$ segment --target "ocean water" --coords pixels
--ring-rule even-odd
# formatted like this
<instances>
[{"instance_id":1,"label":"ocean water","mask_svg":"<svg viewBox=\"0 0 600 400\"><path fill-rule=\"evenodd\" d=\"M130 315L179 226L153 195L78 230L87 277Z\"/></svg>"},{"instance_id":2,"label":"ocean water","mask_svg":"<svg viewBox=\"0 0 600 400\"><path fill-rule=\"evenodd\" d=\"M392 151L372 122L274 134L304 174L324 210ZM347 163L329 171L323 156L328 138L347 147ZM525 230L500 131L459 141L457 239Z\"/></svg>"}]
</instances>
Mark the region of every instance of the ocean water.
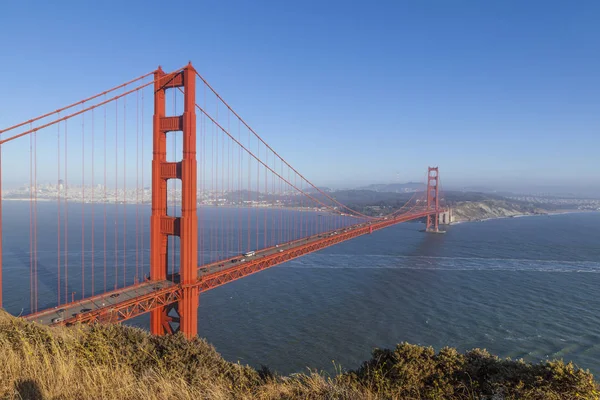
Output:
<instances>
[{"instance_id":1,"label":"ocean water","mask_svg":"<svg viewBox=\"0 0 600 400\"><path fill-rule=\"evenodd\" d=\"M282 373L305 371L308 367L332 372L336 366L351 370L368 358L373 347L391 347L403 341L435 347L452 346L461 349L484 348L503 357L522 358L529 361L562 358L600 375L600 212L502 219L449 226L445 235L424 234L420 223L405 223L335 246L215 289L200 296L199 331L226 359L256 366L265 365ZM6 309L16 315L27 308L29 300L28 284L29 262L28 255L17 257L28 248L28 229L7 236L7 226L13 225L4 208L4 300ZM55 280L56 253L48 250L48 258L39 287L48 287L47 297L57 296L50 288ZM128 323L147 328L148 317L142 316Z\"/></svg>"},{"instance_id":2,"label":"ocean water","mask_svg":"<svg viewBox=\"0 0 600 400\"><path fill-rule=\"evenodd\" d=\"M336 366L352 370L369 357L373 347L392 347L403 341L440 348L449 345L463 350L484 348L503 357L521 358L530 361L563 358L600 375L600 213L591 213L503 219L449 226L445 235L433 235L420 232L424 225L417 223L401 224L315 253L205 293L200 298L199 331L226 359L256 366L265 365L282 373L305 371L307 367L332 372Z\"/></svg>"}]
</instances>

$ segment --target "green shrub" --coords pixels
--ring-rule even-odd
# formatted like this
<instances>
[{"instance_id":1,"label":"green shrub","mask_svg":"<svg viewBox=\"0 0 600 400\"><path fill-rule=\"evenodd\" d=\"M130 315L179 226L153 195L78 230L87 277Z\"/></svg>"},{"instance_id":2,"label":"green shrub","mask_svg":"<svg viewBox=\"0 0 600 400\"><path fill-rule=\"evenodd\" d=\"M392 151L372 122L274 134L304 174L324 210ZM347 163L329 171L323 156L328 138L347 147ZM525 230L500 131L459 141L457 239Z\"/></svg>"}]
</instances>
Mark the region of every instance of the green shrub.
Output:
<instances>
[{"instance_id":1,"label":"green shrub","mask_svg":"<svg viewBox=\"0 0 600 400\"><path fill-rule=\"evenodd\" d=\"M263 365L258 371L250 367L225 361L204 339L186 340L181 334L155 337L139 329L117 325L107 326L96 325L52 329L9 316L0 310L0 398L71 399L95 398L110 399L339 399L358 400L393 399L475 399L480 400L541 399L600 399L598 388L591 373L560 361L533 364L494 357L484 350L476 349L463 354L452 348L443 348L437 353L431 348L402 343L392 350L375 349L371 358L356 370L345 373L340 371L330 377L316 372L279 376Z\"/></svg>"},{"instance_id":2,"label":"green shrub","mask_svg":"<svg viewBox=\"0 0 600 400\"><path fill-rule=\"evenodd\" d=\"M576 367L571 363L566 364L562 361L553 361L537 364L529 364L520 360L500 359L484 350L476 349L462 354L451 348L445 348L436 354L432 348L402 343L393 350L374 350L372 358L364 363L359 369L348 374L349 380L355 380L370 390L385 398L446 399L599 399L598 385L594 382L592 374Z\"/></svg>"}]
</instances>

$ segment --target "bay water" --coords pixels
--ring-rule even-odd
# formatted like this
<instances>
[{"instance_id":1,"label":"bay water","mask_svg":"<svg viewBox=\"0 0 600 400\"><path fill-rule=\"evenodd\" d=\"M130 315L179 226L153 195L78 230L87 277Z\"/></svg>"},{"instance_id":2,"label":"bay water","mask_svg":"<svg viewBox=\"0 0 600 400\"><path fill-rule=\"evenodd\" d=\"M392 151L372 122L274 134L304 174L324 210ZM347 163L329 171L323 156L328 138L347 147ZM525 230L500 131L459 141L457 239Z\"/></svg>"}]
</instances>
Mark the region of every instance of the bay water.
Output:
<instances>
[{"instance_id":1,"label":"bay water","mask_svg":"<svg viewBox=\"0 0 600 400\"><path fill-rule=\"evenodd\" d=\"M302 372L309 368L333 372L336 368L353 369L369 357L374 347L392 347L402 341L439 348L450 345L461 350L484 348L502 357L521 358L530 361L563 358L600 375L600 213L575 213L571 214L501 219L447 226L443 235L425 234L421 223L404 223L314 253L204 293L200 296L199 335L207 339L226 359L256 366L265 365L281 373ZM4 202L3 226L4 307L14 315L30 311L29 275L29 209L25 202ZM56 299L56 228L43 228L56 225L56 213L42 208L38 217L38 306L51 305ZM83 253L77 251L81 219L72 217L68 222L71 240L68 256L75 266ZM143 315L127 323L147 330L149 317ZM124 252L130 266L143 253L139 250ZM149 233L146 206L136 217ZM226 211L205 209L204 219ZM82 281L75 268L71 278L78 284ZM130 282L133 278L129 271L122 282ZM233 226L226 235L238 236ZM98 259L95 266L101 270L102 261ZM132 206L127 215L136 215ZM110 234L107 242L115 243Z\"/></svg>"}]
</instances>

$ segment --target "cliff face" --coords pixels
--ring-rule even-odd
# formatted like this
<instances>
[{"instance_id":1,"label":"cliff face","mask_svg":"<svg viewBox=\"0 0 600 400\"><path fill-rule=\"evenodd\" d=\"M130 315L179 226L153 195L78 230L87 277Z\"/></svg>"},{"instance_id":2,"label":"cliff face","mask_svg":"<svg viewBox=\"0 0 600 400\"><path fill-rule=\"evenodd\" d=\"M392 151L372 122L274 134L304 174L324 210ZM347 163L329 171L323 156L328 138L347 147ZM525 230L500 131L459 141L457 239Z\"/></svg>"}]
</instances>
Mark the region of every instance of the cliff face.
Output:
<instances>
[{"instance_id":1,"label":"cliff face","mask_svg":"<svg viewBox=\"0 0 600 400\"><path fill-rule=\"evenodd\" d=\"M475 202L459 202L452 206L453 216L453 222L477 221L494 218L502 218L523 215L527 215L546 214L545 210L540 209L511 202L502 200L487 200Z\"/></svg>"}]
</instances>

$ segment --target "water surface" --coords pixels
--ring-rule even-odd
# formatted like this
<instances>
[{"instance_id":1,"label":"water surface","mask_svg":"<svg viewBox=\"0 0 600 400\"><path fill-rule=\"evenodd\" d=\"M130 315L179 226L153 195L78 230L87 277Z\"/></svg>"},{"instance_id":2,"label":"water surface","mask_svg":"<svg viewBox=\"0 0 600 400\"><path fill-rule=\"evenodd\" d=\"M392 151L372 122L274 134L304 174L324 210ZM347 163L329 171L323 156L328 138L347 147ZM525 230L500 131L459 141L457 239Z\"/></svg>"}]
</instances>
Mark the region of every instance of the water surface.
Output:
<instances>
[{"instance_id":1,"label":"water surface","mask_svg":"<svg viewBox=\"0 0 600 400\"><path fill-rule=\"evenodd\" d=\"M573 361L596 374L600 373L600 248L600 213L575 214L513 218L449 226L445 235L424 234L420 223L405 223L346 242L229 284L200 295L199 334L213 344L226 359L256 366L264 364L282 373L304 371L308 367L332 371L335 364L351 370L368 358L373 347L391 347L403 341L436 347L453 346L463 350L479 347L504 357L523 358L530 361L558 358ZM19 206L12 206L14 212L7 214L5 201L4 236L4 301L6 309L15 315L29 308L29 232ZM39 254L40 305L56 302L56 236L50 228L45 234L42 224L39 241L50 246ZM93 256L79 251L81 236L80 219L73 218L69 225L70 246L68 254L73 282L66 291L77 291L82 279L77 273L83 254L85 263ZM132 241L128 250L113 256L115 239L108 235L110 257L125 258L129 266L143 253L138 243L137 253ZM213 230L235 247L235 237L241 237L233 225L223 231ZM148 316L143 316L129 323L148 328ZM47 213L47 224L55 223L55 215ZM96 267L102 271L102 256L97 256ZM133 279L133 275L126 275L119 282ZM131 231L135 228L135 222L127 224ZM148 230L143 213L140 220ZM116 247L123 246L119 237ZM108 278L114 277L109 267ZM128 211L129 219L136 212Z\"/></svg>"}]
</instances>

